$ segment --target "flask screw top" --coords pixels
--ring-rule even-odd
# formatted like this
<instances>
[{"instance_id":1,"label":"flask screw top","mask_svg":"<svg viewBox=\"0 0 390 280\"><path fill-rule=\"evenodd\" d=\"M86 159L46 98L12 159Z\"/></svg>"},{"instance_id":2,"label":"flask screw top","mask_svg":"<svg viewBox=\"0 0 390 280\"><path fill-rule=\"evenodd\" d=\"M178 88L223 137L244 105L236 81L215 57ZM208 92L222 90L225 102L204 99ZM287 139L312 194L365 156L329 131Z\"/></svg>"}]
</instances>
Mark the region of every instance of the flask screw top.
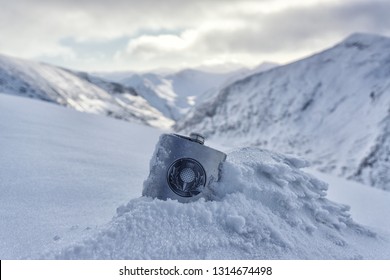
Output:
<instances>
[{"instance_id":1,"label":"flask screw top","mask_svg":"<svg viewBox=\"0 0 390 280\"><path fill-rule=\"evenodd\" d=\"M192 132L191 134L190 132L190 139L193 141L203 145L205 141L205 137L198 133L196 133Z\"/></svg>"}]
</instances>

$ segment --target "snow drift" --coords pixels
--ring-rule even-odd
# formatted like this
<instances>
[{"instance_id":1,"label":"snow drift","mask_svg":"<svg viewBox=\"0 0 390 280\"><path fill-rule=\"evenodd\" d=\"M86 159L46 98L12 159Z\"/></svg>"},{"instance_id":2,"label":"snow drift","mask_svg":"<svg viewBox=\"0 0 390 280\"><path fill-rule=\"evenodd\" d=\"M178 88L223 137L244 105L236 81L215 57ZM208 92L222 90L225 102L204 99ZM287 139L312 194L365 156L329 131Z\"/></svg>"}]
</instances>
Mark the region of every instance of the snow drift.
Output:
<instances>
[{"instance_id":1,"label":"snow drift","mask_svg":"<svg viewBox=\"0 0 390 280\"><path fill-rule=\"evenodd\" d=\"M118 208L116 217L98 233L76 245L69 246L59 252L46 254L43 258L70 259L343 259L382 258L384 255L374 255L363 246L380 243L375 234L354 222L348 212L349 207L329 201L326 197L327 185L298 169L306 166L306 162L300 159L285 156L256 148L245 148L230 152L223 168L222 180L212 185L199 201L183 204L173 200L166 201L144 197L137 198Z\"/></svg>"}]
</instances>

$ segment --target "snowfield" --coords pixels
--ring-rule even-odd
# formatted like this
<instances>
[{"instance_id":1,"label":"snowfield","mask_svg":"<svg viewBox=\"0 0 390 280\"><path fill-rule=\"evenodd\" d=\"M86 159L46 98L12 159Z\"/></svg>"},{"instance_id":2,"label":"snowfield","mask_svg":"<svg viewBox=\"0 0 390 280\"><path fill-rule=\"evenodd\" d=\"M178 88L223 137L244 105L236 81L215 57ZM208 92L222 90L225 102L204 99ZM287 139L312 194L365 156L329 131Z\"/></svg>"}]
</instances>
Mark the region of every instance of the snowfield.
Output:
<instances>
[{"instance_id":1,"label":"snowfield","mask_svg":"<svg viewBox=\"0 0 390 280\"><path fill-rule=\"evenodd\" d=\"M143 179L149 174L147 168L150 154L161 132L151 128L90 114L82 113L45 102L0 94L0 252L0 259L19 258L35 255L43 250L61 245L83 234L87 234L98 226L108 222L115 213L116 207L132 198L138 197L142 190Z\"/></svg>"},{"instance_id":2,"label":"snowfield","mask_svg":"<svg viewBox=\"0 0 390 280\"><path fill-rule=\"evenodd\" d=\"M348 196L339 196L334 191L331 200L327 196L327 185L301 169L307 165L305 160L256 148L244 148L227 151L228 157L223 169L222 180L209 187L200 200L186 205L173 200L163 201L141 196L143 182L149 173L149 161L162 131L100 116L86 114L39 101L0 94L0 259L193 259L390 259L390 234L387 228L390 203L385 203L388 192L366 187L355 192L354 188L348 188ZM366 206L366 212L375 214L372 220L367 220L368 216L344 204L352 205L363 198L371 200ZM341 181L335 178L329 188L336 188Z\"/></svg>"}]
</instances>

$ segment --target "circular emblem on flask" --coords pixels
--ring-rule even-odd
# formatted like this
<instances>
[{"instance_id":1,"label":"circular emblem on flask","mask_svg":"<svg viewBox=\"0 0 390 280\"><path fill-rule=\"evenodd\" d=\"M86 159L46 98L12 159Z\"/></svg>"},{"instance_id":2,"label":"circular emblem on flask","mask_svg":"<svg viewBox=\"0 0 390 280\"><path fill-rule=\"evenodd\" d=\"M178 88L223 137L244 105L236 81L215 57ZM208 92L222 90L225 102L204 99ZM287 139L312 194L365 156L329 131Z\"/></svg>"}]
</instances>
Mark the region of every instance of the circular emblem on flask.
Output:
<instances>
[{"instance_id":1,"label":"circular emblem on flask","mask_svg":"<svg viewBox=\"0 0 390 280\"><path fill-rule=\"evenodd\" d=\"M206 181L206 174L204 169L200 163L193 159L189 158L183 158L178 160L177 160L172 164L168 170L167 177L167 181L169 186L173 192L180 196L185 197L191 197L196 195L200 193L203 189L205 185Z\"/></svg>"}]
</instances>

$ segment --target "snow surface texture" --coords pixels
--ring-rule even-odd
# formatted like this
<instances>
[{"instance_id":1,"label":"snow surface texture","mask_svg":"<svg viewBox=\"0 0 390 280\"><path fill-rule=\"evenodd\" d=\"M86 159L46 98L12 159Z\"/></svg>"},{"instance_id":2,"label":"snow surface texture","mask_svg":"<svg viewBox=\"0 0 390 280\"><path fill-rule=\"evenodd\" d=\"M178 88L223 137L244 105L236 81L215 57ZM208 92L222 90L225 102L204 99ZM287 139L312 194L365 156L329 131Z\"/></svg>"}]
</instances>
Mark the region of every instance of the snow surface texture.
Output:
<instances>
[{"instance_id":1,"label":"snow surface texture","mask_svg":"<svg viewBox=\"0 0 390 280\"><path fill-rule=\"evenodd\" d=\"M101 114L138 123L146 124L163 128L169 128L173 123L173 121L165 117L156 109L152 106L132 88L91 76L86 73L74 72L61 68L42 63L38 63L34 62L0 55L0 92L43 100L73 108L79 111L97 114Z\"/></svg>"},{"instance_id":2,"label":"snow surface texture","mask_svg":"<svg viewBox=\"0 0 390 280\"><path fill-rule=\"evenodd\" d=\"M131 200L128 204L118 208L116 217L100 232L78 244L64 249L59 253L46 255L45 258L68 259L344 259L383 258L390 257L390 251L379 254L367 250L367 246L380 246L381 242L374 233L355 223L350 217L347 206L335 203L326 199L326 184L299 170L306 165L305 161L254 148L244 148L230 153L224 166L222 180L213 184L200 200L185 204L172 200L166 201L144 197Z\"/></svg>"},{"instance_id":3,"label":"snow surface texture","mask_svg":"<svg viewBox=\"0 0 390 280\"><path fill-rule=\"evenodd\" d=\"M390 82L389 78L390 60L390 38L365 34L355 34L334 47L320 53L293 63L250 76L221 89L213 98L205 100L190 111L187 116L176 124L176 129L183 134L193 131L200 131L206 136L231 146L244 145L255 145L281 152L300 155L310 160L319 170L355 180L384 189L390 190L389 154Z\"/></svg>"},{"instance_id":4,"label":"snow surface texture","mask_svg":"<svg viewBox=\"0 0 390 280\"><path fill-rule=\"evenodd\" d=\"M140 196L143 180L148 174L149 156L161 132L153 128L91 114L87 114L42 101L8 95L0 94L0 259L15 259L35 256L43 251L64 246L86 235L90 235L97 227L109 222L114 215L117 207L130 199Z\"/></svg>"},{"instance_id":5,"label":"snow surface texture","mask_svg":"<svg viewBox=\"0 0 390 280\"><path fill-rule=\"evenodd\" d=\"M376 188L370 188L358 182L337 177L308 168L304 170L308 172L308 173L328 183L329 187L327 194L327 198L333 201L349 205L351 207L350 212L355 221L357 221L367 227L371 228L376 232L384 232L384 235L390 235L390 216L386 213L390 213L386 209L389 204L390 198L390 192Z\"/></svg>"}]
</instances>

